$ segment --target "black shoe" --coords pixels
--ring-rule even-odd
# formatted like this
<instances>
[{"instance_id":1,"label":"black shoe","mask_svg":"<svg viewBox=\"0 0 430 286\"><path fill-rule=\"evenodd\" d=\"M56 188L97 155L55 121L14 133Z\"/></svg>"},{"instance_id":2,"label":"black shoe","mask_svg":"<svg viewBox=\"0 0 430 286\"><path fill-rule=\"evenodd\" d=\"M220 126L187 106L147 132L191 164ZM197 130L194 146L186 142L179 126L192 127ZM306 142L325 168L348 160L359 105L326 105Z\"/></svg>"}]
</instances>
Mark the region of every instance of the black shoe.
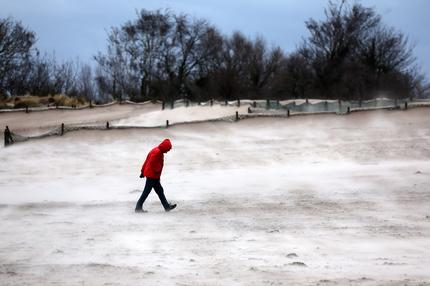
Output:
<instances>
[{"instance_id":1,"label":"black shoe","mask_svg":"<svg viewBox=\"0 0 430 286\"><path fill-rule=\"evenodd\" d=\"M135 209L135 213L145 213L148 212L142 209Z\"/></svg>"},{"instance_id":2,"label":"black shoe","mask_svg":"<svg viewBox=\"0 0 430 286\"><path fill-rule=\"evenodd\" d=\"M167 212L168 212L176 208L177 204L171 204L173 205L169 205L169 207L164 210Z\"/></svg>"}]
</instances>

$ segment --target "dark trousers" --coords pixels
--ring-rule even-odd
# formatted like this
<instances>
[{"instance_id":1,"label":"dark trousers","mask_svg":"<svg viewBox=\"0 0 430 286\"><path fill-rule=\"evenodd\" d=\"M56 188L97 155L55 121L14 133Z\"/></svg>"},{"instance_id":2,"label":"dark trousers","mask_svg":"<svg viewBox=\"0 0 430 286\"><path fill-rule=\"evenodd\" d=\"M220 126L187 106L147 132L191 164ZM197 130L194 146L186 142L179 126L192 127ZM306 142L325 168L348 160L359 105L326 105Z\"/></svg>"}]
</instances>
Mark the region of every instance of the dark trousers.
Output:
<instances>
[{"instance_id":1,"label":"dark trousers","mask_svg":"<svg viewBox=\"0 0 430 286\"><path fill-rule=\"evenodd\" d=\"M169 204L164 194L164 191L159 179L156 179L146 178L146 183L143 191L136 205L136 210L141 210L144 202L153 188L157 194L164 208L164 209L168 209L169 205Z\"/></svg>"}]
</instances>

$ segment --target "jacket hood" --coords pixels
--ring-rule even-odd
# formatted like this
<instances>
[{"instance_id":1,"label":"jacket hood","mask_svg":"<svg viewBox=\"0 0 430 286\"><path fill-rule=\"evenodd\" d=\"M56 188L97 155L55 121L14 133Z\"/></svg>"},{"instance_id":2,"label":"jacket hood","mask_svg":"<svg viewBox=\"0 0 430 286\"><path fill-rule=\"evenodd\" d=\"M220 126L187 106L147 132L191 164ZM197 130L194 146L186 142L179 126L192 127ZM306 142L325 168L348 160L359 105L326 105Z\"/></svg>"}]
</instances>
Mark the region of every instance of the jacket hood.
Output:
<instances>
[{"instance_id":1,"label":"jacket hood","mask_svg":"<svg viewBox=\"0 0 430 286\"><path fill-rule=\"evenodd\" d=\"M172 145L169 139L165 139L164 141L159 144L158 148L164 153L166 153L172 149Z\"/></svg>"}]
</instances>

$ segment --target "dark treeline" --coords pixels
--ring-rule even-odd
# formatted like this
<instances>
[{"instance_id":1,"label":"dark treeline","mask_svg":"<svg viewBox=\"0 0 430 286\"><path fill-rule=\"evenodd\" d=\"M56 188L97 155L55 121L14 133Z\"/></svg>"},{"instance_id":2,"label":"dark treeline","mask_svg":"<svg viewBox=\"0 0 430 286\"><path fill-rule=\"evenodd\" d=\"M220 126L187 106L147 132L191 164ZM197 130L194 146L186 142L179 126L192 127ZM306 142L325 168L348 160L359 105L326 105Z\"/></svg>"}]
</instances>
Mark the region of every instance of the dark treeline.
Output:
<instances>
[{"instance_id":1,"label":"dark treeline","mask_svg":"<svg viewBox=\"0 0 430 286\"><path fill-rule=\"evenodd\" d=\"M405 35L383 24L381 17L374 9L365 7L360 4L350 4L344 1L329 2L322 21L311 19L305 23L310 35L299 44L296 50L288 54L280 48L269 46L263 37L251 39L238 32L225 36L215 27L203 19L197 19L184 14L176 14L168 10L147 11L143 9L137 13L137 18L111 30L108 36L107 50L95 55L96 67L76 61L57 62L54 55L41 55L34 47L36 35L10 18L0 20L0 93L17 95L29 93L34 95L61 94L101 101L130 99L135 101L188 99L194 101L204 101L212 98L221 100L256 99L316 98L337 99L367 99L382 95L392 97L422 96L426 89L423 75L419 73L413 53L413 49Z\"/></svg>"},{"instance_id":2,"label":"dark treeline","mask_svg":"<svg viewBox=\"0 0 430 286\"><path fill-rule=\"evenodd\" d=\"M56 60L55 55L41 55L39 51L34 47L36 40L36 36L34 32L28 30L19 22L17 22L10 18L0 19L0 96L9 95L20 95L27 94L43 96L45 95L64 94L74 97L82 97L87 99L96 98L97 91L93 78L91 65L87 64L83 64L78 61L65 61L60 63Z\"/></svg>"}]
</instances>

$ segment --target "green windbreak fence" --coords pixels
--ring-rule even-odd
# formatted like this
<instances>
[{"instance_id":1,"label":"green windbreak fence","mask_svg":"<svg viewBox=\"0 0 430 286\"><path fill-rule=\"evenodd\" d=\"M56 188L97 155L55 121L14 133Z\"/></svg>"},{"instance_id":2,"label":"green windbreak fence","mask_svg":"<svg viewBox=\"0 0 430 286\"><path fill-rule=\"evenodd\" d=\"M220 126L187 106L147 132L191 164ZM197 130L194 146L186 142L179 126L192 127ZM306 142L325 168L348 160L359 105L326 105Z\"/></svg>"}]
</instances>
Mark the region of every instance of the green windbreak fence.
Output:
<instances>
[{"instance_id":1,"label":"green windbreak fence","mask_svg":"<svg viewBox=\"0 0 430 286\"><path fill-rule=\"evenodd\" d=\"M261 101L254 101L251 105L251 112L261 112L273 110L273 111L280 110L288 110L294 113L315 113L320 112L347 113L349 108L350 111L359 110L391 108L407 108L407 105L423 105L430 104L430 100L418 100L416 99L412 101L409 98L405 99L398 99L376 98L378 99L366 100L354 100L350 101L336 100L300 100L277 101L271 100Z\"/></svg>"},{"instance_id":2,"label":"green windbreak fence","mask_svg":"<svg viewBox=\"0 0 430 286\"><path fill-rule=\"evenodd\" d=\"M320 112L347 113L348 111L373 109L390 108L404 108L411 104L417 106L430 104L430 99L416 99L412 100L409 98L399 99L377 98L376 99L366 100L353 100L349 101L339 100L300 99L279 101L280 100L254 100L216 101L214 100L202 102L195 102L184 99L163 103L163 108L170 109L183 107L220 105L223 106L249 106L249 113L255 112L260 113L277 111L282 112L288 110L294 113L316 113Z\"/></svg>"}]
</instances>

